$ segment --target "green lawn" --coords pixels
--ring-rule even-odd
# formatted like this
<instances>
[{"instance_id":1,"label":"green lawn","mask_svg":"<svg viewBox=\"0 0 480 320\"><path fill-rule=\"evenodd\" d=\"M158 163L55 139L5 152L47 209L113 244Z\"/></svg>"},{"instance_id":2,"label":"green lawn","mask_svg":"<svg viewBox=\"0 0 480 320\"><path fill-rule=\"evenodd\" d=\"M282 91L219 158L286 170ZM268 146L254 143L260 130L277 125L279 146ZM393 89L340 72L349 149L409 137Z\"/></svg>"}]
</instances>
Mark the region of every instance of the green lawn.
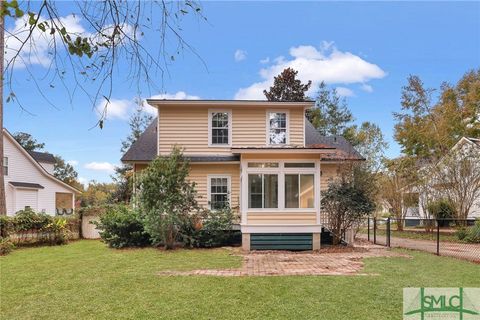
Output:
<instances>
[{"instance_id":1,"label":"green lawn","mask_svg":"<svg viewBox=\"0 0 480 320\"><path fill-rule=\"evenodd\" d=\"M391 229L391 236L394 237L411 239L428 240L436 241L437 234L435 229L433 232L428 233L421 230L415 231L408 230L400 231L395 230ZM440 240L442 241L460 243L466 243L463 241L459 240L455 234L451 234L441 233L440 236ZM377 229L376 234L382 236L386 235L386 229ZM360 232L367 235L367 229L361 229ZM373 240L373 230L370 230L370 236Z\"/></svg>"},{"instance_id":2,"label":"green lawn","mask_svg":"<svg viewBox=\"0 0 480 320\"><path fill-rule=\"evenodd\" d=\"M99 241L78 241L65 246L20 249L5 257L0 257L1 277L0 315L4 319L219 319L401 319L402 287L436 286L443 287L480 287L480 265L425 253L407 251L414 259L398 258L367 258L364 272L381 274L376 276L324 276L248 277L232 278L197 276L156 276L157 272L163 270L186 270L200 268L228 268L241 266L241 258L230 255L228 250L180 250L173 252L163 252L155 249L121 250L109 249Z\"/></svg>"}]
</instances>

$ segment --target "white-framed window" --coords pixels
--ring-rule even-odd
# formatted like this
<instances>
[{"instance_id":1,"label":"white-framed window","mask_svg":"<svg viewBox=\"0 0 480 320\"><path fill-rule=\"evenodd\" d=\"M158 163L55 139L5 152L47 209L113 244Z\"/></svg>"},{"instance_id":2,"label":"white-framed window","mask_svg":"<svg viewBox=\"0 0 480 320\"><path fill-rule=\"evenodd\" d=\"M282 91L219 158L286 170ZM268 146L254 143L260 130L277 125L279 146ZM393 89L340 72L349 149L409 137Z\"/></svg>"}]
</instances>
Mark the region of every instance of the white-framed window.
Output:
<instances>
[{"instance_id":1,"label":"white-framed window","mask_svg":"<svg viewBox=\"0 0 480 320\"><path fill-rule=\"evenodd\" d=\"M6 176L8 176L8 157L5 156L3 159L3 174Z\"/></svg>"},{"instance_id":2,"label":"white-framed window","mask_svg":"<svg viewBox=\"0 0 480 320\"><path fill-rule=\"evenodd\" d=\"M210 175L206 178L208 179L207 185L208 191L208 205L211 210L219 210L224 208L230 205L231 181L231 177L223 175Z\"/></svg>"},{"instance_id":3,"label":"white-framed window","mask_svg":"<svg viewBox=\"0 0 480 320\"><path fill-rule=\"evenodd\" d=\"M244 194L247 199L244 204L248 210L255 211L289 211L316 211L319 207L320 195L317 189L320 177L320 169L316 161L282 161L269 160L267 161L254 161L245 163L244 168L246 175L243 177L247 180L245 183L246 192Z\"/></svg>"},{"instance_id":4,"label":"white-framed window","mask_svg":"<svg viewBox=\"0 0 480 320\"><path fill-rule=\"evenodd\" d=\"M289 116L288 111L267 111L267 145L280 145L289 143Z\"/></svg>"},{"instance_id":5,"label":"white-framed window","mask_svg":"<svg viewBox=\"0 0 480 320\"><path fill-rule=\"evenodd\" d=\"M248 175L248 207L261 209L268 208L278 208L278 174L273 174L253 173Z\"/></svg>"},{"instance_id":6,"label":"white-framed window","mask_svg":"<svg viewBox=\"0 0 480 320\"><path fill-rule=\"evenodd\" d=\"M315 196L314 174L310 174L296 173L285 173L285 208L314 208L315 206L314 200Z\"/></svg>"},{"instance_id":7,"label":"white-framed window","mask_svg":"<svg viewBox=\"0 0 480 320\"><path fill-rule=\"evenodd\" d=\"M209 120L209 146L216 146L223 147L231 145L232 135L232 115L231 110L218 110L212 109L208 111L209 113L208 122Z\"/></svg>"}]
</instances>

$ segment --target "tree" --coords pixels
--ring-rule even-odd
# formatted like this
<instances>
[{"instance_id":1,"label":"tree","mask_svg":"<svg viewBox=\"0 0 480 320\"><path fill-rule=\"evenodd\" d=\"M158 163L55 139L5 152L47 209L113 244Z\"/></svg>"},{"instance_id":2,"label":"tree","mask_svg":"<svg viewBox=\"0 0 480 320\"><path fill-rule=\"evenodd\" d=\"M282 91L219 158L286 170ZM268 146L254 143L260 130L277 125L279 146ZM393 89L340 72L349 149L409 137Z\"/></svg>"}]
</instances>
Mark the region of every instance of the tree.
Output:
<instances>
[{"instance_id":1,"label":"tree","mask_svg":"<svg viewBox=\"0 0 480 320\"><path fill-rule=\"evenodd\" d=\"M375 209L375 204L366 193L365 190L356 186L353 180L343 178L331 184L330 184L328 189L322 194L322 201L321 199L322 209L329 215L328 226L333 234L333 242L335 245L340 243L341 239L342 231L350 229L362 219L364 218Z\"/></svg>"},{"instance_id":2,"label":"tree","mask_svg":"<svg viewBox=\"0 0 480 320\"><path fill-rule=\"evenodd\" d=\"M314 108L308 111L307 117L317 130L324 136L335 135L344 135L344 134L354 120L353 116L347 105L346 100L341 98L338 94L335 89L330 90L323 81L319 86Z\"/></svg>"},{"instance_id":3,"label":"tree","mask_svg":"<svg viewBox=\"0 0 480 320\"><path fill-rule=\"evenodd\" d=\"M111 203L110 202L111 196L116 190L116 185L113 183L101 183L94 181L90 181L88 185L85 189L79 196L80 201L82 207L95 206L99 206Z\"/></svg>"},{"instance_id":4,"label":"tree","mask_svg":"<svg viewBox=\"0 0 480 320\"><path fill-rule=\"evenodd\" d=\"M454 86L444 83L440 87L438 100L434 103L433 96L437 90L430 88L426 88L418 76L409 76L407 85L402 88L402 97L401 101L402 111L394 114L396 120L395 131L395 139L402 146L402 150L405 154L423 158L429 158L438 159L447 153L463 136L470 137L480 137L480 69L467 72Z\"/></svg>"},{"instance_id":5,"label":"tree","mask_svg":"<svg viewBox=\"0 0 480 320\"><path fill-rule=\"evenodd\" d=\"M344 136L360 154L366 158L365 165L367 170L373 173L377 173L382 168L385 151L388 147L388 143L386 142L383 134L379 126L371 122L363 122L360 126L354 125L347 128L344 133Z\"/></svg>"},{"instance_id":6,"label":"tree","mask_svg":"<svg viewBox=\"0 0 480 320\"><path fill-rule=\"evenodd\" d=\"M123 202L128 203L132 197L133 191L133 169L131 165L127 164L124 164L115 168L115 174L111 176L113 180L117 185L116 192L112 196L114 202ZM132 144L136 142L140 136L151 123L153 120L153 116L147 113L140 107L138 107L135 112L130 118L129 122L130 132L126 139L122 141L120 150L122 154L128 151Z\"/></svg>"},{"instance_id":7,"label":"tree","mask_svg":"<svg viewBox=\"0 0 480 320\"><path fill-rule=\"evenodd\" d=\"M26 150L29 151L35 151L44 149L45 145L45 143L41 143L34 139L31 134L23 132L17 132L13 134L14 139Z\"/></svg>"},{"instance_id":8,"label":"tree","mask_svg":"<svg viewBox=\"0 0 480 320\"><path fill-rule=\"evenodd\" d=\"M463 148L459 148L452 150L437 163L426 168L423 174L429 177L430 183L430 188L437 190L438 198L446 198L454 207L457 218L462 220L467 219L470 210L480 197L480 147L473 143L467 143Z\"/></svg>"},{"instance_id":9,"label":"tree","mask_svg":"<svg viewBox=\"0 0 480 320\"><path fill-rule=\"evenodd\" d=\"M195 1L188 0L179 2L83 1L68 4L67 11L71 14L61 17L56 0L28 1L5 0L0 2L0 60L2 84L0 90L0 124L3 129L3 119L4 83L8 88L6 102L15 102L24 112L29 112L15 92L16 86L22 86L21 79L33 83L38 93L48 104L55 106L48 98L48 90L54 90L59 87L71 103L76 94L88 97L93 108L100 102L103 106L97 125L102 129L106 117L110 98L113 91L113 78L119 75L130 79L140 93L142 86L158 88L156 79L162 81L170 63L186 48L199 57L194 50L182 37L181 21L184 16L190 15L204 19L201 6ZM3 166L3 132L0 130L0 213L6 212ZM158 54L151 49L144 46L142 40L148 32L159 35L156 41L149 40L157 46ZM122 63L129 64L130 72L126 74L118 70L117 65ZM11 30L5 30L5 19L11 19L15 28ZM71 22L80 20L84 23L78 28L73 27ZM19 66L26 71L15 78ZM73 85L65 80L72 79ZM8 50L4 47L6 42Z\"/></svg>"},{"instance_id":10,"label":"tree","mask_svg":"<svg viewBox=\"0 0 480 320\"><path fill-rule=\"evenodd\" d=\"M381 198L390 206L393 215L397 221L397 230L403 230L403 222L406 216L408 208L418 203L418 196L409 189L413 186L413 184L415 177L410 170L413 159L405 157L391 160L385 160L385 165L386 169L381 176L380 180L381 190Z\"/></svg>"},{"instance_id":11,"label":"tree","mask_svg":"<svg viewBox=\"0 0 480 320\"><path fill-rule=\"evenodd\" d=\"M78 179L78 174L73 166L65 161L61 156L57 155L55 155L54 174L55 177L68 184L75 187L78 187L79 182L78 184L77 177Z\"/></svg>"},{"instance_id":12,"label":"tree","mask_svg":"<svg viewBox=\"0 0 480 320\"><path fill-rule=\"evenodd\" d=\"M298 72L291 68L285 68L278 76L274 77L274 83L267 92L267 90L262 91L266 97L268 101L303 101L307 100L306 93L309 89L311 85L312 81L309 81L304 85L297 77Z\"/></svg>"},{"instance_id":13,"label":"tree","mask_svg":"<svg viewBox=\"0 0 480 320\"><path fill-rule=\"evenodd\" d=\"M180 231L181 226L189 219L189 214L199 210L198 204L195 198L196 194L194 183L189 182L187 178L189 171L189 164L183 156L182 152L179 148L175 147L169 156L161 156L152 161L149 165L142 173L139 184L139 207L145 222L145 230L151 235L152 241L155 245L163 244L166 249L172 249Z\"/></svg>"}]
</instances>

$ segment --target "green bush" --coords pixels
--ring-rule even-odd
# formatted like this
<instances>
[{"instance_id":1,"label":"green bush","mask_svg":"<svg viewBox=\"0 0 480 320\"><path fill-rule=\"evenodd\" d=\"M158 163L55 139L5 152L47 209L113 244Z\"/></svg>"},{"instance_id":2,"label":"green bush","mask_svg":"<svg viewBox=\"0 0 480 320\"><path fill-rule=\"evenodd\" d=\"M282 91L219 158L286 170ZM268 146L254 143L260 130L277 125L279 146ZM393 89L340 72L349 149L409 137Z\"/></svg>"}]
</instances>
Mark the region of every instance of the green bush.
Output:
<instances>
[{"instance_id":1,"label":"green bush","mask_svg":"<svg viewBox=\"0 0 480 320\"><path fill-rule=\"evenodd\" d=\"M468 236L468 232L466 228L464 227L463 227L459 229L455 232L455 234L459 240L466 240L464 239Z\"/></svg>"},{"instance_id":2,"label":"green bush","mask_svg":"<svg viewBox=\"0 0 480 320\"><path fill-rule=\"evenodd\" d=\"M437 219L449 219L454 218L455 214L455 209L453 205L449 200L445 199L441 199L429 203L427 207L427 209L430 213L431 215Z\"/></svg>"},{"instance_id":3,"label":"green bush","mask_svg":"<svg viewBox=\"0 0 480 320\"><path fill-rule=\"evenodd\" d=\"M70 232L67 227L68 221L64 218L55 217L46 225L41 228L42 233L41 242L48 243L54 245L61 245L67 243L70 235Z\"/></svg>"},{"instance_id":4,"label":"green bush","mask_svg":"<svg viewBox=\"0 0 480 320\"><path fill-rule=\"evenodd\" d=\"M18 211L12 220L13 226L13 231L18 232L32 230L40 230L47 225L53 221L53 217L43 213L36 213L31 209L27 209Z\"/></svg>"},{"instance_id":5,"label":"green bush","mask_svg":"<svg viewBox=\"0 0 480 320\"><path fill-rule=\"evenodd\" d=\"M9 238L2 238L4 237L0 238L0 255L5 255L9 253L13 250L15 246L14 245L10 240Z\"/></svg>"},{"instance_id":6,"label":"green bush","mask_svg":"<svg viewBox=\"0 0 480 320\"><path fill-rule=\"evenodd\" d=\"M13 230L13 225L12 220L10 217L2 215L1 217L0 215L0 238L7 238Z\"/></svg>"},{"instance_id":7,"label":"green bush","mask_svg":"<svg viewBox=\"0 0 480 320\"><path fill-rule=\"evenodd\" d=\"M238 234L238 232L233 231L234 213L229 207L223 208L225 209L215 211L205 210L198 214L192 215L190 217L182 227L180 233L180 241L184 243L184 245L191 247L215 247L233 244Z\"/></svg>"},{"instance_id":8,"label":"green bush","mask_svg":"<svg viewBox=\"0 0 480 320\"><path fill-rule=\"evenodd\" d=\"M469 243L480 243L480 219L477 219L475 223L472 227L466 228L468 227L463 227L456 231L456 235L458 239Z\"/></svg>"},{"instance_id":9,"label":"green bush","mask_svg":"<svg viewBox=\"0 0 480 320\"><path fill-rule=\"evenodd\" d=\"M124 205L119 205L112 207L108 207L98 222L93 222L100 231L100 235L103 241L113 248L136 247L146 246L151 244L149 235L145 230L142 222L136 210L134 210Z\"/></svg>"}]
</instances>

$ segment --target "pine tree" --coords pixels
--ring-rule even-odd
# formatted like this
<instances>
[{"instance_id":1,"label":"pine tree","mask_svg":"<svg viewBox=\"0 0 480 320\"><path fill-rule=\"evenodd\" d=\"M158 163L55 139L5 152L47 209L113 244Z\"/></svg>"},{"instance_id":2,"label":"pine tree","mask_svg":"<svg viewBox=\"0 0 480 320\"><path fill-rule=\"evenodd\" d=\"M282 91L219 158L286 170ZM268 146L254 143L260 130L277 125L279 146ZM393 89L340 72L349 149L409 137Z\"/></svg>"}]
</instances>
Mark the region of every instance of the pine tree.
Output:
<instances>
[{"instance_id":1,"label":"pine tree","mask_svg":"<svg viewBox=\"0 0 480 320\"><path fill-rule=\"evenodd\" d=\"M268 101L303 101L307 100L306 93L309 89L312 82L309 80L307 84L303 84L300 80L296 79L298 72L291 68L285 68L278 76L274 77L274 83L272 87L268 90L270 91L264 90L264 94Z\"/></svg>"}]
</instances>

